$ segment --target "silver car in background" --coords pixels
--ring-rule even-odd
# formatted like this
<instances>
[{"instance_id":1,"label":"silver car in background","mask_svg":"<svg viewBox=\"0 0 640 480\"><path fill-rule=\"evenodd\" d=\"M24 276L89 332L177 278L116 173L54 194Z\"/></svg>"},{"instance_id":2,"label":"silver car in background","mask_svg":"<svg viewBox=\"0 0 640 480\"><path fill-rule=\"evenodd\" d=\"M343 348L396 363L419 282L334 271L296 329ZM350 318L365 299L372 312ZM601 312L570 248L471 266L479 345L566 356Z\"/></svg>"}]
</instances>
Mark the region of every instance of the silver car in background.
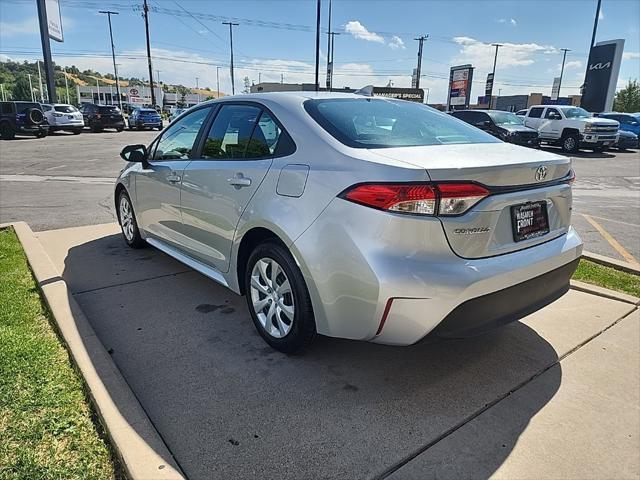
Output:
<instances>
[{"instance_id":1,"label":"silver car in background","mask_svg":"<svg viewBox=\"0 0 640 480\"><path fill-rule=\"evenodd\" d=\"M150 244L245 297L254 323L261 336L274 348L289 353L301 352L317 334L397 345L410 345L430 334L453 338L475 335L523 317L547 305L565 293L582 251L582 242L571 225L573 171L568 157L508 144L446 114L416 103L352 94L295 92L246 95L206 102L185 112L148 146L128 145L120 155L129 162L118 178L115 191L116 209L126 242L134 248Z\"/></svg>"},{"instance_id":2,"label":"silver car in background","mask_svg":"<svg viewBox=\"0 0 640 480\"><path fill-rule=\"evenodd\" d=\"M66 104L42 104L42 108L45 116L49 124L49 133L57 131L69 131L76 135L82 133L84 126L84 121L82 113L77 108L72 105Z\"/></svg>"}]
</instances>

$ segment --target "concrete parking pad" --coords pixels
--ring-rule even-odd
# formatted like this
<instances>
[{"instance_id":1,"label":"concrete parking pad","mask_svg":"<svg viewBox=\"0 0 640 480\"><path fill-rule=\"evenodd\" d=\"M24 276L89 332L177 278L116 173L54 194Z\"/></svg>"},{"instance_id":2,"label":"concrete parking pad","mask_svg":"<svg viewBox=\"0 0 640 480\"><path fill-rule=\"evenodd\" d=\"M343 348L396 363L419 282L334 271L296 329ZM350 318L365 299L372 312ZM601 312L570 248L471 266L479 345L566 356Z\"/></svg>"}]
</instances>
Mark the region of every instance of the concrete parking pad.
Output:
<instances>
[{"instance_id":1,"label":"concrete parking pad","mask_svg":"<svg viewBox=\"0 0 640 480\"><path fill-rule=\"evenodd\" d=\"M288 357L269 348L255 332L243 299L152 249L128 250L112 224L94 229L86 227L39 233L39 238L62 273L89 320L188 478L350 478L377 477L398 468L409 459L419 462L423 448L457 426L469 426L526 391L525 402L508 409L508 421L489 424L483 438L501 441L482 462L483 472L511 476L526 475L527 461L545 462L519 447L538 428L537 420L555 408L571 408L572 393L579 388L584 369L594 368L592 356L580 361L576 354L597 340L588 341L636 308L632 305L574 291L546 309L490 335L462 341L426 341L406 349L321 337L304 357ZM616 388L639 369L636 361L618 379L594 383L592 404L582 403L579 412L586 428L611 406L599 406L608 399L609 382ZM551 440L556 454L570 457L571 443L581 442L564 423ZM594 465L603 462L607 451L599 451L584 460ZM638 351L638 339L626 331L628 349ZM605 333L614 332L626 325L626 320ZM487 446L471 444L468 448L486 450ZM615 376L617 369L600 364ZM573 351L562 363L557 359ZM516 388L518 392L498 402ZM631 398L619 396L621 403Z\"/></svg>"},{"instance_id":2,"label":"concrete parking pad","mask_svg":"<svg viewBox=\"0 0 640 480\"><path fill-rule=\"evenodd\" d=\"M424 478L485 478L492 474L497 478L511 479L560 478L600 479L605 478L627 479L638 478L640 470L640 379L637 368L640 363L638 340L640 336L640 315L637 311L516 392L416 458L391 476L394 480ZM540 412L535 412L543 394L555 380L558 369L562 369L563 380L554 398ZM505 440L512 437L514 431L522 432L516 445L496 471L494 457L506 448ZM520 423L519 412L531 411L531 419L525 429Z\"/></svg>"}]
</instances>

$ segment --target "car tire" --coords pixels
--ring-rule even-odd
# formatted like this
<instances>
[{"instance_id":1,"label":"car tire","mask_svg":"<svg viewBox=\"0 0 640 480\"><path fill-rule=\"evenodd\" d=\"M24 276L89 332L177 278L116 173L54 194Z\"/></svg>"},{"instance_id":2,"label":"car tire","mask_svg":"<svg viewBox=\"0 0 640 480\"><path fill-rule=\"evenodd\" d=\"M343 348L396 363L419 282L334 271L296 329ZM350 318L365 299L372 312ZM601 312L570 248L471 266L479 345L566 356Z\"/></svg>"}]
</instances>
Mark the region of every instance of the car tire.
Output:
<instances>
[{"instance_id":1,"label":"car tire","mask_svg":"<svg viewBox=\"0 0 640 480\"><path fill-rule=\"evenodd\" d=\"M272 348L287 354L300 354L309 346L317 334L311 299L302 273L288 250L277 241L268 241L257 246L249 257L245 272L246 297L249 310L256 329L261 336Z\"/></svg>"},{"instance_id":2,"label":"car tire","mask_svg":"<svg viewBox=\"0 0 640 480\"><path fill-rule=\"evenodd\" d=\"M135 249L146 247L146 241L141 237L130 197L124 189L122 189L118 197L117 212L118 219L124 239L128 246Z\"/></svg>"},{"instance_id":3,"label":"car tire","mask_svg":"<svg viewBox=\"0 0 640 480\"><path fill-rule=\"evenodd\" d=\"M36 138L44 138L49 134L46 132L40 132L36 134Z\"/></svg>"},{"instance_id":4,"label":"car tire","mask_svg":"<svg viewBox=\"0 0 640 480\"><path fill-rule=\"evenodd\" d=\"M117 127L116 130L118 132L122 132L124 129L124 127Z\"/></svg>"},{"instance_id":5,"label":"car tire","mask_svg":"<svg viewBox=\"0 0 640 480\"><path fill-rule=\"evenodd\" d=\"M579 139L577 134L572 133L563 136L561 140L561 146L563 151L567 153L573 153L577 151L579 147Z\"/></svg>"},{"instance_id":6,"label":"car tire","mask_svg":"<svg viewBox=\"0 0 640 480\"><path fill-rule=\"evenodd\" d=\"M3 122L1 123L0 124L0 138L4 140L11 140L15 138L15 131L9 122Z\"/></svg>"},{"instance_id":7,"label":"car tire","mask_svg":"<svg viewBox=\"0 0 640 480\"><path fill-rule=\"evenodd\" d=\"M78 128L80 129L75 129L71 132L75 135L77 135L82 133L82 129Z\"/></svg>"},{"instance_id":8,"label":"car tire","mask_svg":"<svg viewBox=\"0 0 640 480\"><path fill-rule=\"evenodd\" d=\"M94 125L91 126L91 131L94 133L98 133L102 131L103 130L102 127L99 126L94 124Z\"/></svg>"}]
</instances>

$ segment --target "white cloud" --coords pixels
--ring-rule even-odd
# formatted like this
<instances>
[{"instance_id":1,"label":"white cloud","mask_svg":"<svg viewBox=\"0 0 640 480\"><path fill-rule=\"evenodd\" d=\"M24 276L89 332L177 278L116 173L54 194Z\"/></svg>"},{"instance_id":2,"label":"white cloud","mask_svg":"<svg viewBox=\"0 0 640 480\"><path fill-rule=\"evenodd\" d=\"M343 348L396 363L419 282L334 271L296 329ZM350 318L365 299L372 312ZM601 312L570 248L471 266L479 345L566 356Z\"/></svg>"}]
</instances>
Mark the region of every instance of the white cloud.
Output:
<instances>
[{"instance_id":1,"label":"white cloud","mask_svg":"<svg viewBox=\"0 0 640 480\"><path fill-rule=\"evenodd\" d=\"M380 43L385 43L384 38L380 35L374 32L370 32L367 28L358 21L353 20L346 23L345 27L345 31L353 36L354 38L369 41Z\"/></svg>"},{"instance_id":2,"label":"white cloud","mask_svg":"<svg viewBox=\"0 0 640 480\"><path fill-rule=\"evenodd\" d=\"M580 68L584 67L583 66L582 62L579 60L572 60L574 61L569 61L565 63L565 69Z\"/></svg>"},{"instance_id":3,"label":"white cloud","mask_svg":"<svg viewBox=\"0 0 640 480\"><path fill-rule=\"evenodd\" d=\"M506 24L507 23L514 27L518 26L517 25L517 21L513 18L508 19L504 18L500 18L496 21L498 21L498 23Z\"/></svg>"},{"instance_id":4,"label":"white cloud","mask_svg":"<svg viewBox=\"0 0 640 480\"><path fill-rule=\"evenodd\" d=\"M625 60L631 60L640 59L640 52L624 52L622 56L622 59Z\"/></svg>"},{"instance_id":5,"label":"white cloud","mask_svg":"<svg viewBox=\"0 0 640 480\"><path fill-rule=\"evenodd\" d=\"M533 43L525 43L521 44L511 43L504 43L499 50L498 55L497 69L502 69L510 67L526 66L535 63L534 55L541 53L558 53L555 47ZM454 41L462 47L459 52L452 60L453 64L462 63L471 63L476 67L482 69L489 69L493 64L495 51L495 47L490 44L484 43L473 38L467 37L454 37Z\"/></svg>"},{"instance_id":6,"label":"white cloud","mask_svg":"<svg viewBox=\"0 0 640 480\"><path fill-rule=\"evenodd\" d=\"M603 11L604 10L600 9L598 17L598 20L603 20L605 18L604 15Z\"/></svg>"},{"instance_id":7,"label":"white cloud","mask_svg":"<svg viewBox=\"0 0 640 480\"><path fill-rule=\"evenodd\" d=\"M11 37L21 35L31 35L39 33L39 25L36 16L31 18L27 18L21 21L10 23L12 22L0 22L0 28L1 36L6 37Z\"/></svg>"},{"instance_id":8,"label":"white cloud","mask_svg":"<svg viewBox=\"0 0 640 480\"><path fill-rule=\"evenodd\" d=\"M396 36L392 36L392 37L388 44L389 47L395 50L398 49L404 49L406 48L404 42L400 37Z\"/></svg>"}]
</instances>

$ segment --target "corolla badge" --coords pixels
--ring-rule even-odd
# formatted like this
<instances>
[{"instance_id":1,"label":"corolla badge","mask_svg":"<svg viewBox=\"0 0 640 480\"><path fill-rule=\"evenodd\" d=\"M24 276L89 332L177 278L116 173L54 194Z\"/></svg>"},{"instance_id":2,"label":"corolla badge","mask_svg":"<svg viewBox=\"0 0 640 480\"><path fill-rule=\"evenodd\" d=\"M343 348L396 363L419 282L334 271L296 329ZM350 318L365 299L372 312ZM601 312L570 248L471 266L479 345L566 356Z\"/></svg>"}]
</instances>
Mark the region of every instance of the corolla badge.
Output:
<instances>
[{"instance_id":1,"label":"corolla badge","mask_svg":"<svg viewBox=\"0 0 640 480\"><path fill-rule=\"evenodd\" d=\"M477 227L473 228L460 228L453 230L454 234L461 235L470 235L487 233L491 230L490 229L489 227Z\"/></svg>"},{"instance_id":2,"label":"corolla badge","mask_svg":"<svg viewBox=\"0 0 640 480\"><path fill-rule=\"evenodd\" d=\"M541 165L536 169L535 174L535 178L537 181L541 181L545 179L547 175L548 171L547 167L543 165Z\"/></svg>"}]
</instances>

